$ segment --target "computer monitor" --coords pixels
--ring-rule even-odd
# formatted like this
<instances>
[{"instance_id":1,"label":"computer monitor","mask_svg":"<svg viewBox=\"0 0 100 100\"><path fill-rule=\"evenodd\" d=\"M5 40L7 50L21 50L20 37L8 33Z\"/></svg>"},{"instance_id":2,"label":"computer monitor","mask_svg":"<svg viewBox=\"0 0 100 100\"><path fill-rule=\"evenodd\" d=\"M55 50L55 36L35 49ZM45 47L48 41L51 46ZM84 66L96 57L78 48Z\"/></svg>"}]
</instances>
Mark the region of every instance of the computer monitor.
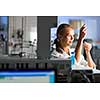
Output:
<instances>
[{"instance_id":1,"label":"computer monitor","mask_svg":"<svg viewBox=\"0 0 100 100\"><path fill-rule=\"evenodd\" d=\"M55 71L53 70L34 70L32 71L16 71L10 72L4 71L6 72L0 72L0 83L54 83L55 81Z\"/></svg>"}]
</instances>

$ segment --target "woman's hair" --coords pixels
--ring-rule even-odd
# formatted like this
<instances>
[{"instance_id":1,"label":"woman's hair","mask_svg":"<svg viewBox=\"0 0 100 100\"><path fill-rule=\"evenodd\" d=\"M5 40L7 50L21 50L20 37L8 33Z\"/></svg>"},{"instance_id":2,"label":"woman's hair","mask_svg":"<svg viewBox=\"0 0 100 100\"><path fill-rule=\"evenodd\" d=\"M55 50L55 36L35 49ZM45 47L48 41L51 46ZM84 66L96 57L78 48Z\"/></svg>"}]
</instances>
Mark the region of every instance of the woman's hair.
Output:
<instances>
[{"instance_id":1,"label":"woman's hair","mask_svg":"<svg viewBox=\"0 0 100 100\"><path fill-rule=\"evenodd\" d=\"M60 24L57 29L57 34L56 32L57 37L54 42L55 45L56 43L56 50L59 51L59 47L60 48L64 49L62 48L66 46L66 40L67 42L65 35L67 34L65 34L68 30L66 29L70 28L74 29L73 28L71 25L67 24Z\"/></svg>"}]
</instances>

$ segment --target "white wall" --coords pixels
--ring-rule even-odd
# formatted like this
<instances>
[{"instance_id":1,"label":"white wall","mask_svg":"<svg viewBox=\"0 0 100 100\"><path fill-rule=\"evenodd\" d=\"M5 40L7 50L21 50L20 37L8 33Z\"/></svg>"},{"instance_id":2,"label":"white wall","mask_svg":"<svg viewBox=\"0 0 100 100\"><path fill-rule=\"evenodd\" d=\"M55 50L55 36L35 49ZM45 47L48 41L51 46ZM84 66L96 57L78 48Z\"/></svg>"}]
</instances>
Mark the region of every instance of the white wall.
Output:
<instances>
[{"instance_id":1,"label":"white wall","mask_svg":"<svg viewBox=\"0 0 100 100\"><path fill-rule=\"evenodd\" d=\"M99 32L100 34L100 27L99 29L100 25L100 16L58 16L58 25L62 23L69 23L69 20L73 19L74 20L83 20L85 24L86 24L88 29L87 32L87 37L85 38L91 38L95 41L100 41L100 37Z\"/></svg>"},{"instance_id":2,"label":"white wall","mask_svg":"<svg viewBox=\"0 0 100 100\"><path fill-rule=\"evenodd\" d=\"M36 40L35 42L37 42L37 20L37 16L9 16L9 43L12 37L12 35L15 35L16 37L16 33L18 29L22 30L22 27L24 32L23 39L25 41L32 41L33 42L35 38ZM9 46L9 53L11 53L11 49ZM27 51L26 47L24 50L27 52ZM32 51L33 50L28 50L28 52ZM37 43L34 45L36 45L37 48ZM23 22L23 24L21 23ZM23 21L22 20L23 18Z\"/></svg>"},{"instance_id":3,"label":"white wall","mask_svg":"<svg viewBox=\"0 0 100 100\"><path fill-rule=\"evenodd\" d=\"M23 16L23 25L24 35L24 39L28 41L32 40L31 37L31 32L35 37L37 40L37 17L35 16ZM9 16L9 40L14 32L14 34L16 34L16 30L21 29L22 29L22 16Z\"/></svg>"}]
</instances>

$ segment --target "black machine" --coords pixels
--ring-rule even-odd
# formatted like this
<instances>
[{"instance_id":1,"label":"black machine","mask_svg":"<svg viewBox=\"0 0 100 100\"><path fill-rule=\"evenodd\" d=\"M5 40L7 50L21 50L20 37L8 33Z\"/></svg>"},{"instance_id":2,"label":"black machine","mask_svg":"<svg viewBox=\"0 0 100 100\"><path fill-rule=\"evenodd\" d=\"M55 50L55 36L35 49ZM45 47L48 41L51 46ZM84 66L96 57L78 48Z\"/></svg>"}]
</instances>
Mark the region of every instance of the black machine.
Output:
<instances>
[{"instance_id":1,"label":"black machine","mask_svg":"<svg viewBox=\"0 0 100 100\"><path fill-rule=\"evenodd\" d=\"M92 70L73 70L71 74L71 77L72 81L70 82L75 83L94 83L95 81L94 77L93 72Z\"/></svg>"},{"instance_id":2,"label":"black machine","mask_svg":"<svg viewBox=\"0 0 100 100\"><path fill-rule=\"evenodd\" d=\"M0 58L0 71L11 71L9 72L18 71L25 71L40 70L54 70L55 72L55 82L59 83L66 82L71 82L71 75L70 77L71 73L71 61L69 60L39 60L28 58L23 58L17 57L19 58L15 57L17 58L11 57L3 57L5 58Z\"/></svg>"},{"instance_id":3,"label":"black machine","mask_svg":"<svg viewBox=\"0 0 100 100\"><path fill-rule=\"evenodd\" d=\"M12 57L3 57L1 58L0 59L0 72L5 71L11 71L9 72L18 71L25 71L40 70L53 70L55 73L55 82L58 83L87 83L94 82L93 71L91 70L71 70L71 61L70 59L64 60L40 60L29 58L23 58L17 57L19 58L15 57L16 58Z\"/></svg>"}]
</instances>

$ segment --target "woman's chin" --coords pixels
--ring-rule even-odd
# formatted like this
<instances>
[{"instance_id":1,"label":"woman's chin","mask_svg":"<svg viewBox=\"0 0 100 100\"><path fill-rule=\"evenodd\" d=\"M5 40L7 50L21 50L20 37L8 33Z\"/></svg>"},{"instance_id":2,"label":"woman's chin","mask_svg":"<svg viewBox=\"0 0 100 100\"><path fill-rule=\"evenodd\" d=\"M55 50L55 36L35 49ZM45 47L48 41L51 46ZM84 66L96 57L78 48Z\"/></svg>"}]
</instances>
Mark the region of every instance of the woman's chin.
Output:
<instances>
[{"instance_id":1,"label":"woman's chin","mask_svg":"<svg viewBox=\"0 0 100 100\"><path fill-rule=\"evenodd\" d=\"M72 46L72 44L67 44L67 46Z\"/></svg>"},{"instance_id":2,"label":"woman's chin","mask_svg":"<svg viewBox=\"0 0 100 100\"><path fill-rule=\"evenodd\" d=\"M69 46L72 46L72 43L69 43Z\"/></svg>"},{"instance_id":3,"label":"woman's chin","mask_svg":"<svg viewBox=\"0 0 100 100\"><path fill-rule=\"evenodd\" d=\"M74 43L70 42L65 45L69 46L73 46L71 45Z\"/></svg>"}]
</instances>

